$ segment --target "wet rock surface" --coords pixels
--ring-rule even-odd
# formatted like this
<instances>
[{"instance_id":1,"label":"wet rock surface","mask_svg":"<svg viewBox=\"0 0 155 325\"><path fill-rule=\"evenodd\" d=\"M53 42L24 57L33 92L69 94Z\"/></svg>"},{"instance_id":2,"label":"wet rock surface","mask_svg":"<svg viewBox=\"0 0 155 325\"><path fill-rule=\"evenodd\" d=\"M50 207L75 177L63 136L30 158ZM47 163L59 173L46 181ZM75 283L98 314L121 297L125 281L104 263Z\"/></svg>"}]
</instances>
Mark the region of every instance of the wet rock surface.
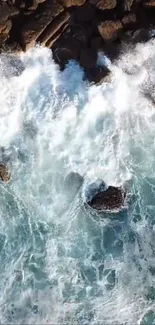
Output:
<instances>
[{"instance_id":1,"label":"wet rock surface","mask_svg":"<svg viewBox=\"0 0 155 325\"><path fill-rule=\"evenodd\" d=\"M85 191L85 198L87 203L88 201L88 203L92 201L92 200L96 195L97 194L100 192L104 192L107 188L106 184L105 183L102 179L97 179L97 180L87 185Z\"/></svg>"},{"instance_id":2,"label":"wet rock surface","mask_svg":"<svg viewBox=\"0 0 155 325\"><path fill-rule=\"evenodd\" d=\"M87 203L91 208L101 211L111 211L120 210L123 208L124 204L125 197L126 195L123 189L118 187L110 186L104 190L101 188L99 192L94 195L90 199Z\"/></svg>"},{"instance_id":3,"label":"wet rock surface","mask_svg":"<svg viewBox=\"0 0 155 325\"><path fill-rule=\"evenodd\" d=\"M150 36L149 29L153 29L155 24L155 1L153 0L74 0L20 0L16 1L12 0L0 0L0 52L4 52L15 53L29 49L37 43L52 49L54 59L60 66L62 70L70 59L77 60L83 68L85 72L85 78L96 83L102 82L104 78L109 72L107 68L103 66L103 70L97 66L97 55L99 50L110 56L111 59L116 58L121 47L121 42L142 42L147 41Z\"/></svg>"},{"instance_id":4,"label":"wet rock surface","mask_svg":"<svg viewBox=\"0 0 155 325\"><path fill-rule=\"evenodd\" d=\"M8 183L10 181L10 177L11 177L10 171L7 165L3 163L0 163L0 180L6 183Z\"/></svg>"}]
</instances>

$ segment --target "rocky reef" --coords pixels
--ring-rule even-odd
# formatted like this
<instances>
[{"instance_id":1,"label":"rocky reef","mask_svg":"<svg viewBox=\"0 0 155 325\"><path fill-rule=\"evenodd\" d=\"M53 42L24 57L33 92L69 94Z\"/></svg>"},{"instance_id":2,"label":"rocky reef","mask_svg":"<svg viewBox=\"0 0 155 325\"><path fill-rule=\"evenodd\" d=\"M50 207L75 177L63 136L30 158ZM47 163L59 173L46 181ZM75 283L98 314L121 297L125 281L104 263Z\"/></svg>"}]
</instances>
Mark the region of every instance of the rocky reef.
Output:
<instances>
[{"instance_id":1,"label":"rocky reef","mask_svg":"<svg viewBox=\"0 0 155 325\"><path fill-rule=\"evenodd\" d=\"M149 37L149 29L154 29L155 4L155 0L59 0L0 0L0 51L10 52L13 53L26 50L38 43L53 50L53 58L60 66L62 70L69 59L76 59L84 69L86 78L97 83L103 80L108 73L108 69L96 65L98 51L102 51L112 59L116 57L120 50L122 42L132 43L139 41L146 41Z\"/></svg>"},{"instance_id":2,"label":"rocky reef","mask_svg":"<svg viewBox=\"0 0 155 325\"><path fill-rule=\"evenodd\" d=\"M97 193L92 199L92 200L87 203L93 208L93 209L107 211L118 211L122 209L124 205L125 195L126 195L122 188L115 187L113 186L109 186L105 191Z\"/></svg>"},{"instance_id":3,"label":"rocky reef","mask_svg":"<svg viewBox=\"0 0 155 325\"><path fill-rule=\"evenodd\" d=\"M85 200L88 205L93 209L100 211L109 211L113 212L119 211L123 208L125 203L126 193L125 189L123 187L107 186L103 180L98 178L95 182L88 184L85 190Z\"/></svg>"}]
</instances>

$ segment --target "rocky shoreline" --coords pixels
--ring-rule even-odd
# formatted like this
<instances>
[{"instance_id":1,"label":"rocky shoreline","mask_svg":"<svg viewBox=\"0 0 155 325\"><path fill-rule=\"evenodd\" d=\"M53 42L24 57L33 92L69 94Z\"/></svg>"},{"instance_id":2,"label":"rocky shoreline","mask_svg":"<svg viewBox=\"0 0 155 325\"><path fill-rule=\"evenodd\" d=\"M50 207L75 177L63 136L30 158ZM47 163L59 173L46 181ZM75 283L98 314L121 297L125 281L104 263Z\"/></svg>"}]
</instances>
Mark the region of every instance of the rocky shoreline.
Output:
<instances>
[{"instance_id":1,"label":"rocky shoreline","mask_svg":"<svg viewBox=\"0 0 155 325\"><path fill-rule=\"evenodd\" d=\"M54 59L59 65L62 70L69 59L76 59L84 69L86 73L86 78L97 83L101 81L108 74L108 69L96 66L97 55L98 51L102 51L111 58L114 59L120 51L122 42L130 44L140 41L146 41L149 37L149 29L154 29L155 19L155 0L60 0L0 0L0 52L6 52L13 53L26 50L32 47L37 43L52 49Z\"/></svg>"}]
</instances>

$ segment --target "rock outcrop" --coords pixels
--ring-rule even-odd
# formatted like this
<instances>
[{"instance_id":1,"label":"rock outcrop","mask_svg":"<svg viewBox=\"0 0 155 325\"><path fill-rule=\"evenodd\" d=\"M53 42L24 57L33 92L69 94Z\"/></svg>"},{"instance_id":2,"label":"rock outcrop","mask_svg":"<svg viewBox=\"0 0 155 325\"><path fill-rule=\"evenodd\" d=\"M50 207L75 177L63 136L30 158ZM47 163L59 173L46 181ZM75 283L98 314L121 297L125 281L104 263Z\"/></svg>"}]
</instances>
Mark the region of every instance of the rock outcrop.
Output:
<instances>
[{"instance_id":1,"label":"rock outcrop","mask_svg":"<svg viewBox=\"0 0 155 325\"><path fill-rule=\"evenodd\" d=\"M10 172L10 171L7 165L3 163L0 163L0 180L7 183L10 181L10 175L11 177Z\"/></svg>"},{"instance_id":2,"label":"rock outcrop","mask_svg":"<svg viewBox=\"0 0 155 325\"><path fill-rule=\"evenodd\" d=\"M114 211L123 209L125 197L125 193L122 188L110 186L104 191L102 191L94 195L92 199L89 202L88 200L88 204L91 208L102 211Z\"/></svg>"},{"instance_id":3,"label":"rock outcrop","mask_svg":"<svg viewBox=\"0 0 155 325\"><path fill-rule=\"evenodd\" d=\"M58 0L0 0L0 51L15 52L24 51L38 43L52 49L54 58L63 70L68 60L73 59L79 62L86 72L85 77L91 81L100 82L109 72L107 68L101 68L97 66L97 55L98 51L102 51L110 56L113 60L119 52L122 40L130 42L144 41L148 39L149 29L154 28L155 22L155 0ZM134 33L138 30L138 34Z\"/></svg>"}]
</instances>

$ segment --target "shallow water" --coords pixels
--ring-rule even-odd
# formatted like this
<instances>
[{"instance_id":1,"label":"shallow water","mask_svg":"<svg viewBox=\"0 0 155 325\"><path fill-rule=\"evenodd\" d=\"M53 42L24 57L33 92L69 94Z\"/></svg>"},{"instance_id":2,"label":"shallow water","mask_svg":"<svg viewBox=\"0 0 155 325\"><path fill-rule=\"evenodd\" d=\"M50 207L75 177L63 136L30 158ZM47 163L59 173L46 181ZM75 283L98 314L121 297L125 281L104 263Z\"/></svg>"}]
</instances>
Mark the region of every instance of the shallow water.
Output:
<instances>
[{"instance_id":1,"label":"shallow water","mask_svg":"<svg viewBox=\"0 0 155 325\"><path fill-rule=\"evenodd\" d=\"M64 72L60 72L52 60L50 50L43 48L36 48L21 56L22 63L18 69L5 55L0 57L0 137L2 150L0 154L1 159L8 162L12 173L11 184L0 183L0 322L4 324L78 324L82 325L121 324L155 324L155 109L154 105L155 67L155 43L151 41L144 45L137 45L135 49L122 54L119 60L113 64L101 55L99 62L106 62L111 71L111 83L105 83L99 86L93 86L83 81L83 72L75 62L70 62ZM128 208L115 215L109 216L103 214L101 218L85 208L83 203L86 185L100 177L109 185L121 185L126 182L130 196ZM83 186L76 194L70 189L65 190L64 183L67 174L72 171L81 174L84 178Z\"/></svg>"}]
</instances>

